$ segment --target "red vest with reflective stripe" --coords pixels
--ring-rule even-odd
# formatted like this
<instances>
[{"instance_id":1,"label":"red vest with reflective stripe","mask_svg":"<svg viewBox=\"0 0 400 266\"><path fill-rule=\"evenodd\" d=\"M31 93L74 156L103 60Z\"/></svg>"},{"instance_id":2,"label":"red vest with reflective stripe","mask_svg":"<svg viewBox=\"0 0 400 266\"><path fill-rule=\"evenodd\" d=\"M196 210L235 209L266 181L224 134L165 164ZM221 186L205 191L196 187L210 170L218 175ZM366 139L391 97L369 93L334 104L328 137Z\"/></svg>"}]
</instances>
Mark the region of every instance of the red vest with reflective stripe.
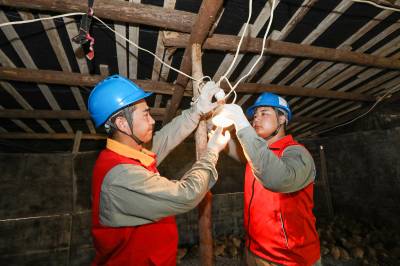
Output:
<instances>
[{"instance_id":1,"label":"red vest with reflective stripe","mask_svg":"<svg viewBox=\"0 0 400 266\"><path fill-rule=\"evenodd\" d=\"M319 239L315 225L315 218L312 212L313 206L313 183L299 191L291 193L279 193L273 192L267 189L255 178L248 162L246 167L244 197L244 224L247 235L246 244L252 253L271 262L284 265L313 265L320 257L320 248ZM281 157L285 148L292 145L301 145L294 141L292 137L288 135L269 146L276 156Z\"/></svg>"},{"instance_id":2,"label":"red vest with reflective stripe","mask_svg":"<svg viewBox=\"0 0 400 266\"><path fill-rule=\"evenodd\" d=\"M119 164L131 164L140 165L152 172L157 172L155 160L152 165L146 167L136 160L125 157L105 148L100 154L96 162L92 179L92 235L96 253L92 266L98 265L117 266L139 266L156 265L169 266L176 265L176 257L178 241L178 233L175 220L173 216L162 219L157 222L138 226L116 227L110 227L101 225L99 221L99 206L101 187L104 178L109 170Z\"/></svg>"}]
</instances>

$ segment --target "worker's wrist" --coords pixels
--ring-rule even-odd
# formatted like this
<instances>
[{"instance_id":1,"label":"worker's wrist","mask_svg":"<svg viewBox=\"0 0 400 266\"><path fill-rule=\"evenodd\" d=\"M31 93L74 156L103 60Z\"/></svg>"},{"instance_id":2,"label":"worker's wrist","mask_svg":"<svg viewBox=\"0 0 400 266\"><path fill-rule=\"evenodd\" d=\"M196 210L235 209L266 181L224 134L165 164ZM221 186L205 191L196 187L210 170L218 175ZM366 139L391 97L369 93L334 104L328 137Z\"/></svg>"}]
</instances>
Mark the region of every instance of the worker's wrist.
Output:
<instances>
[{"instance_id":1,"label":"worker's wrist","mask_svg":"<svg viewBox=\"0 0 400 266\"><path fill-rule=\"evenodd\" d=\"M214 150L215 149L212 149L208 147L207 146L207 150L206 152L203 156L203 158L207 159L209 161L215 165L216 165L217 162L219 157L219 152Z\"/></svg>"}]
</instances>

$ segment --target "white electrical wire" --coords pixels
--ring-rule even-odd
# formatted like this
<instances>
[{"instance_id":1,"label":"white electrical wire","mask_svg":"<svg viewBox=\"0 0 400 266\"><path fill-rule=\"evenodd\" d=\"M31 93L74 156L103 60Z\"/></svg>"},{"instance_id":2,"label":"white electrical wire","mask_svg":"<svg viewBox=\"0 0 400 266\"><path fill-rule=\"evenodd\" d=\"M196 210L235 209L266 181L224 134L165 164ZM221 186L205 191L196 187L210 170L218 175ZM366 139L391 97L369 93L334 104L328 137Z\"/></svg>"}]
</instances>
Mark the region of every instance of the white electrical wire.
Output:
<instances>
[{"instance_id":1,"label":"white electrical wire","mask_svg":"<svg viewBox=\"0 0 400 266\"><path fill-rule=\"evenodd\" d=\"M393 11L398 12L400 12L400 9L386 6L377 4L377 3L371 1L365 0L352 0L353 2L364 3L372 5L379 8Z\"/></svg>"},{"instance_id":2,"label":"white electrical wire","mask_svg":"<svg viewBox=\"0 0 400 266\"><path fill-rule=\"evenodd\" d=\"M164 62L162 59L152 52L146 49L141 47L124 36L114 30L103 21L99 18L97 16L93 16L93 18L100 22L102 24L108 29L113 32L121 38L128 42L134 46L138 49L146 52L150 54L162 64L171 69L190 79L197 81L196 79L189 75L179 70ZM4 23L0 24L0 27L30 23L46 20L48 20L65 17L81 15L85 15L87 13L80 12L76 12L74 13L70 13L59 15L48 17L28 20L9 22ZM202 80L206 78L211 78L207 76L203 76L200 80Z\"/></svg>"},{"instance_id":3,"label":"white electrical wire","mask_svg":"<svg viewBox=\"0 0 400 266\"><path fill-rule=\"evenodd\" d=\"M11 25L16 25L30 23L46 20L50 20L64 17L81 15L85 15L87 13L80 12L76 12L74 13L70 13L59 15L48 17L35 19L18 21L10 22L8 22L0 24L0 27Z\"/></svg>"},{"instance_id":4,"label":"white electrical wire","mask_svg":"<svg viewBox=\"0 0 400 266\"><path fill-rule=\"evenodd\" d=\"M313 134L314 136L317 135L330 131L339 127L341 127L349 124L365 116L373 110L377 105L379 103L384 99L385 99L387 95L391 93L391 92L400 88L400 84L390 90L386 92L383 96L379 97L377 101L371 106L371 108L364 113L344 123L340 124L328 129L317 132Z\"/></svg>"},{"instance_id":5,"label":"white electrical wire","mask_svg":"<svg viewBox=\"0 0 400 266\"><path fill-rule=\"evenodd\" d=\"M260 55L249 71L244 76L239 79L233 87L233 89L237 89L236 88L241 81L251 74L251 73L255 67L259 62L262 58L264 53L266 40L272 24L274 13L275 4L275 0L272 0L271 13L268 25L265 33L263 38L262 49Z\"/></svg>"},{"instance_id":6,"label":"white electrical wire","mask_svg":"<svg viewBox=\"0 0 400 266\"><path fill-rule=\"evenodd\" d=\"M237 59L238 55L240 51L240 48L242 44L244 37L246 34L249 24L252 14L252 0L249 0L249 11L248 18L245 24L245 27L239 42L238 45L235 55L232 62L230 66L223 76L221 76L218 82L218 85L224 79L226 79L228 83L230 83L229 82L226 77L232 69Z\"/></svg>"},{"instance_id":7,"label":"white electrical wire","mask_svg":"<svg viewBox=\"0 0 400 266\"><path fill-rule=\"evenodd\" d=\"M233 103L235 103L237 96L237 94L235 90L240 81L249 75L260 60L263 55L264 49L262 49L260 56L248 73L244 76L233 86L230 83L226 76L230 72L234 65L236 61L245 35L252 15L252 0L249 0L249 14L248 18L246 22L245 28L240 40L233 60L230 66L224 75L222 76L217 84L219 85L222 80L226 80L230 88L230 92L225 96L225 100L229 97L231 93L234 93ZM96 16L93 16L94 19L98 21L115 34L132 45L141 50L150 54L163 65L180 74L186 77L195 81L198 81L193 77L173 67L162 60L162 59L152 52L146 49L141 47L124 36L117 32L108 25L102 20ZM70 13L48 17L29 20L18 21L2 23L0 27L30 23L47 20L72 16L82 15L86 15L86 13L80 12L73 12L75 13ZM266 37L268 34L270 27L272 23L274 8L275 0L272 0L272 4L270 20L265 34L263 40L263 48L265 45ZM212 80L209 76L203 76L199 81L206 79Z\"/></svg>"},{"instance_id":8,"label":"white electrical wire","mask_svg":"<svg viewBox=\"0 0 400 266\"><path fill-rule=\"evenodd\" d=\"M271 12L269 22L265 33L263 37L262 47L261 52L259 56L256 61L250 69L244 76L240 78L234 86L232 86L226 77L223 77L227 82L231 89L227 95L226 94L225 99L229 97L231 93L234 93L235 95L234 99L232 103L235 103L237 94L235 90L241 81L251 74L251 73L259 62L263 56L264 53L266 40L272 24L274 13L275 4L275 0L272 0L271 8ZM240 45L237 50L238 53L240 47ZM220 80L221 81L222 80L222 76Z\"/></svg>"}]
</instances>

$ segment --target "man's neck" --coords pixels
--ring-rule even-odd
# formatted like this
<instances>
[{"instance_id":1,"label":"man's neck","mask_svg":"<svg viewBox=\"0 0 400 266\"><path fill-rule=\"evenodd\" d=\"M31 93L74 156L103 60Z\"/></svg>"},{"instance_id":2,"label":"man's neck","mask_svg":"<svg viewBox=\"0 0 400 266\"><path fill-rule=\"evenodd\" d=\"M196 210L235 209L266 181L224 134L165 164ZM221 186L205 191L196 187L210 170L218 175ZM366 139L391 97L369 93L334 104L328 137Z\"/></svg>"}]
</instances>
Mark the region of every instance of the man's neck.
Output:
<instances>
[{"instance_id":1,"label":"man's neck","mask_svg":"<svg viewBox=\"0 0 400 266\"><path fill-rule=\"evenodd\" d=\"M286 136L284 135L286 135L284 130L282 129L280 129L278 133L278 134L271 138L267 140L267 142L268 146L284 137Z\"/></svg>"},{"instance_id":2,"label":"man's neck","mask_svg":"<svg viewBox=\"0 0 400 266\"><path fill-rule=\"evenodd\" d=\"M126 135L122 134L118 134L115 138L115 140L134 149L139 150L139 151L143 149L142 145L140 145L134 140L130 137Z\"/></svg>"}]
</instances>

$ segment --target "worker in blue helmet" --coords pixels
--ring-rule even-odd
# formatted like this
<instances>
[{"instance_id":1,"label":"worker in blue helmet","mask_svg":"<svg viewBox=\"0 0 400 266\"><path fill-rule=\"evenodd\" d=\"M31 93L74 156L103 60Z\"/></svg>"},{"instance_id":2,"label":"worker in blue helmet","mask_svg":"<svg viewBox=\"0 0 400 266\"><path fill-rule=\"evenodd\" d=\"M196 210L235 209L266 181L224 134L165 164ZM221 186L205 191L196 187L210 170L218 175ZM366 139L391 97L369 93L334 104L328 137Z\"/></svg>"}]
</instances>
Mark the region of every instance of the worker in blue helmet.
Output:
<instances>
[{"instance_id":1,"label":"worker in blue helmet","mask_svg":"<svg viewBox=\"0 0 400 266\"><path fill-rule=\"evenodd\" d=\"M218 177L215 167L219 153L226 145L229 139L229 134L222 134L222 129L216 130L209 139L206 152L180 180L171 180L160 175L156 166L196 128L202 116L213 110L218 103L212 101L214 95L220 90L213 81L204 85L198 98L192 106L153 135L154 122L145 99L151 95L129 80L118 75L114 75L102 80L92 91L89 98L89 111L96 125L104 125L108 133L106 148L100 154L94 167L92 182L92 235L96 254L92 265L162 265L171 266L176 264L178 236L174 215L188 211L197 206L206 193L215 183ZM151 143L152 139L151 151L142 147L146 143Z\"/></svg>"},{"instance_id":2,"label":"worker in blue helmet","mask_svg":"<svg viewBox=\"0 0 400 266\"><path fill-rule=\"evenodd\" d=\"M315 217L312 212L313 206L313 190L316 171L313 159L309 152L290 135L286 135L286 127L292 118L292 112L286 100L280 96L272 93L264 92L257 99L246 111L247 118L241 107L235 104L225 104L223 115L234 122L238 142L230 141L228 153L234 158L243 160L246 165L244 192L244 224L247 238L246 243L245 256L247 265L320 265L320 244L315 225Z\"/></svg>"}]
</instances>

